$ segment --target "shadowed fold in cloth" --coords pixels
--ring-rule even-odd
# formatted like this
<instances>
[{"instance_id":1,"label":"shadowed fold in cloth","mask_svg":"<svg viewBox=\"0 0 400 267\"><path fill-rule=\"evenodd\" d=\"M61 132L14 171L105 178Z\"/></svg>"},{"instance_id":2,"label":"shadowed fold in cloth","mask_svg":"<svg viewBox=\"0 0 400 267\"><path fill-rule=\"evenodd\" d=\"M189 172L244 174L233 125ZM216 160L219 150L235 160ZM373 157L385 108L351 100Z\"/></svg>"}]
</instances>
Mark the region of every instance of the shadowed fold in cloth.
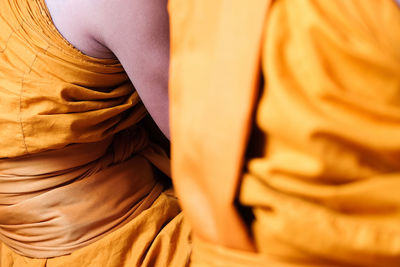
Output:
<instances>
[{"instance_id":1,"label":"shadowed fold in cloth","mask_svg":"<svg viewBox=\"0 0 400 267\"><path fill-rule=\"evenodd\" d=\"M46 258L64 255L93 242L125 224L149 207L162 192L162 185L157 182L152 166L153 164L163 171L168 173L168 161L162 151L149 144L145 132L136 126L102 141L94 143L70 145L63 149L44 152L0 161L0 240L19 253L29 257Z\"/></svg>"},{"instance_id":2,"label":"shadowed fold in cloth","mask_svg":"<svg viewBox=\"0 0 400 267\"><path fill-rule=\"evenodd\" d=\"M383 0L370 1L360 0L276 0L267 8L268 0L205 0L201 1L171 0L169 4L171 23L171 63L170 76L171 128L174 179L190 179L219 188L228 188L225 177L240 170L236 203L250 209L253 216L244 213L257 253L235 250L199 239L194 240L191 266L272 266L277 267L286 266L361 266L365 267L386 266L400 267L400 10L395 1ZM244 168L231 163L243 160ZM186 205L187 212L196 211ZM252 132L247 143L247 131ZM251 94L257 97L252 104ZM198 231L193 223L193 232Z\"/></svg>"},{"instance_id":3,"label":"shadowed fold in cloth","mask_svg":"<svg viewBox=\"0 0 400 267\"><path fill-rule=\"evenodd\" d=\"M177 200L168 190L164 191L157 178L160 171L169 174L169 159L162 150L151 144L148 140L157 141L152 131L144 123L147 112L135 88L118 60L94 58L84 54L67 41L58 31L53 22L44 0L20 0L16 1L0 1L0 229L0 267L76 267L169 266L186 266L191 248L190 241L190 228L183 219Z\"/></svg>"}]
</instances>

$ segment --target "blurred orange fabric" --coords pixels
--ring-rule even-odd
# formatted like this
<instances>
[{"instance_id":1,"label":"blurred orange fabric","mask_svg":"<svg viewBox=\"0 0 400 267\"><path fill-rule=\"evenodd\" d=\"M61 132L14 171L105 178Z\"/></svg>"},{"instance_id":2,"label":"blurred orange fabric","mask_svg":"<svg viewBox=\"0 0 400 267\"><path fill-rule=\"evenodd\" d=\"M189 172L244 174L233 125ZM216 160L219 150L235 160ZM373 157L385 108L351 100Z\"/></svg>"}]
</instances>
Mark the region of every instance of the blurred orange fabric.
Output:
<instances>
[{"instance_id":1,"label":"blurred orange fabric","mask_svg":"<svg viewBox=\"0 0 400 267\"><path fill-rule=\"evenodd\" d=\"M400 51L400 11L394 0L367 1L363 0L274 0L267 16L267 1L204 0L200 1L172 0L170 4L172 43L171 76L172 167L174 177L203 181L211 187L221 188L221 196L235 192L236 185L225 184L226 179L241 171L240 166L248 133L252 131L245 160L245 171L238 185L239 194L237 198L241 205L251 207L255 217L250 227L258 253L253 254L232 250L202 241L195 243L192 266L398 266L400 261ZM257 80L261 71L264 81L259 92ZM260 95L255 105L252 99L258 91ZM191 222L196 233L196 222ZM250 116L253 107L256 115ZM191 210L189 202L185 209Z\"/></svg>"}]
</instances>

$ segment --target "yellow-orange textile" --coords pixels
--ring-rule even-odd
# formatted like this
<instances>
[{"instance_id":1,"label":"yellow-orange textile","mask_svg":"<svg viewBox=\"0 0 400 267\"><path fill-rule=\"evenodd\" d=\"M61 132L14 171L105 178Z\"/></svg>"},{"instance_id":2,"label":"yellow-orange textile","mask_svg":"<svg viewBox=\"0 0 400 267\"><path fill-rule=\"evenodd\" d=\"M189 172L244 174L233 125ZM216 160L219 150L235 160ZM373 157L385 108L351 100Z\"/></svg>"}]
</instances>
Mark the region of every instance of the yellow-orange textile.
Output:
<instances>
[{"instance_id":1,"label":"yellow-orange textile","mask_svg":"<svg viewBox=\"0 0 400 267\"><path fill-rule=\"evenodd\" d=\"M175 197L167 192L163 192L153 204L151 207L141 213L131 221L121 228L108 234L100 240L73 252L69 255L46 259L38 259L25 257L14 252L7 246L0 243L0 267L63 267L67 266L78 267L86 266L91 267L105 266L110 267L147 266L145 267L184 266L188 266L189 255L191 248L188 244L188 237L190 233L190 229L180 213L180 208Z\"/></svg>"},{"instance_id":2,"label":"yellow-orange textile","mask_svg":"<svg viewBox=\"0 0 400 267\"><path fill-rule=\"evenodd\" d=\"M138 95L119 62L113 59L97 59L83 54L69 44L58 32L52 22L44 1L0 1L0 248L0 267L40 266L187 266L190 249L190 230L182 218L176 198L172 194L163 192L162 173L169 175L169 160L165 152L152 141L152 134L147 124L142 122L147 113Z\"/></svg>"},{"instance_id":3,"label":"yellow-orange textile","mask_svg":"<svg viewBox=\"0 0 400 267\"><path fill-rule=\"evenodd\" d=\"M215 181L216 186L225 179L214 174L232 173L243 154L227 155L228 161L221 160L224 151L243 144L230 138L232 131L242 127L242 137L249 128L246 119L239 117L237 122L229 114L237 104L244 106L235 96L249 90L255 95L258 89L254 79L262 71L264 82L255 111L254 131L249 144L249 155L246 159L246 171L240 183L239 203L252 208L255 217L251 229L258 253L243 253L203 242L194 243L193 266L399 266L400 262L400 52L400 11L394 0L367 1L361 0L275 0L268 13L259 11L266 8L266 1L251 1L251 5L243 1L225 0L194 1L172 0L170 4L172 43L171 74L172 136L174 144L172 165L174 177L190 174L193 179L204 179L203 175L215 175L206 179ZM194 173L182 164L182 156L189 164ZM212 141L214 130L222 142ZM265 30L254 33L261 22ZM215 91L218 100L212 99ZM253 44L256 39L260 46Z\"/></svg>"}]
</instances>

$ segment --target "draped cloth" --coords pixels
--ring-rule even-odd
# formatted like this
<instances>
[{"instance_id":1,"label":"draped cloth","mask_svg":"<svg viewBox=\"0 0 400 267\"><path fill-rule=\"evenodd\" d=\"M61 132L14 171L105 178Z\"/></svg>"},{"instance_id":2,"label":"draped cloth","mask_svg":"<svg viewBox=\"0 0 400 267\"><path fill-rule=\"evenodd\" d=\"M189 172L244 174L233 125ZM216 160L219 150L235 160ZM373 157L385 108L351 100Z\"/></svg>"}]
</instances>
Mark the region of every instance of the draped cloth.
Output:
<instances>
[{"instance_id":1,"label":"draped cloth","mask_svg":"<svg viewBox=\"0 0 400 267\"><path fill-rule=\"evenodd\" d=\"M148 113L118 60L94 58L83 54L64 39L54 26L44 0L33 1L22 0L18 1L0 1L0 216L0 267L58 266L186 266L190 250L190 229L183 219L176 199L171 192L165 191L163 179L169 175L169 158L153 139L153 132L144 121Z\"/></svg>"},{"instance_id":2,"label":"draped cloth","mask_svg":"<svg viewBox=\"0 0 400 267\"><path fill-rule=\"evenodd\" d=\"M385 0L372 1L276 0L266 13L266 1L252 1L250 5L241 1L194 1L172 0L170 4L172 43L171 74L172 138L176 137L172 166L175 177L187 175L199 180L205 175L218 186L225 178L216 174L233 173L247 148L245 168L238 186L238 203L251 209L254 215L249 226L257 251L253 254L224 248L200 240L195 242L192 260L192 266L397 266L400 260L399 201L400 167L400 101L400 11L395 1ZM230 115L250 104L243 117ZM239 95L258 95L257 102L252 104L252 97L235 98ZM231 136L233 131L240 131L242 139L238 141ZM261 75L263 79L260 89L256 81ZM245 139L249 130L251 134L248 146ZM235 153L228 153L234 151L231 146L239 146ZM255 115L250 114L253 107Z\"/></svg>"},{"instance_id":3,"label":"draped cloth","mask_svg":"<svg viewBox=\"0 0 400 267\"><path fill-rule=\"evenodd\" d=\"M16 253L3 243L0 244L0 267L61 267L70 266L77 267L86 266L90 267L105 266L115 267L128 266L158 267L169 266L188 266L189 258L191 247L188 241L190 232L190 227L183 218L176 198L168 192L164 191L147 210L145 210L132 220L120 228L106 235L97 241L82 248L74 251L68 255L53 258L39 259L26 257Z\"/></svg>"},{"instance_id":4,"label":"draped cloth","mask_svg":"<svg viewBox=\"0 0 400 267\"><path fill-rule=\"evenodd\" d=\"M126 130L116 135L113 139L109 138L103 141L94 143L72 145L62 149L34 154L17 158L1 160L0 199L0 240L21 254L32 257L47 258L68 254L97 240L106 234L112 229L116 229L128 222L150 206L163 190L162 184L158 183L152 169L151 162L145 156L155 154L154 149L149 147L145 132L138 128L134 130Z\"/></svg>"}]
</instances>

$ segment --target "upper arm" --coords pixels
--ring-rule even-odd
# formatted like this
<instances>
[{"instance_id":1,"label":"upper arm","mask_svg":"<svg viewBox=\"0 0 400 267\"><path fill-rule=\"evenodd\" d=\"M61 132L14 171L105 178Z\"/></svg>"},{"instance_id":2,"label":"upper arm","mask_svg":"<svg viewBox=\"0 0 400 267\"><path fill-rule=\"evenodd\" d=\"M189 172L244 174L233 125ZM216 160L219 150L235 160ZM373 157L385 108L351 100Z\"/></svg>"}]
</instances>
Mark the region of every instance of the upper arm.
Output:
<instances>
[{"instance_id":1,"label":"upper arm","mask_svg":"<svg viewBox=\"0 0 400 267\"><path fill-rule=\"evenodd\" d=\"M167 9L167 0L116 0L110 1L104 0L100 1L96 0L96 4L99 9L96 15L100 16L95 21L99 23L95 27L94 32L97 32L99 41L111 50L119 59L134 85L146 107L162 131L169 137L168 118L168 77L169 55L169 25Z\"/></svg>"},{"instance_id":2,"label":"upper arm","mask_svg":"<svg viewBox=\"0 0 400 267\"><path fill-rule=\"evenodd\" d=\"M75 0L67 1L47 0L46 2L56 25L65 38L84 53L97 57L109 57L113 54L118 58L135 87L148 111L165 135L169 138L168 117L168 77L169 55L169 26L167 8L167 0L93 0L81 1Z\"/></svg>"}]
</instances>

